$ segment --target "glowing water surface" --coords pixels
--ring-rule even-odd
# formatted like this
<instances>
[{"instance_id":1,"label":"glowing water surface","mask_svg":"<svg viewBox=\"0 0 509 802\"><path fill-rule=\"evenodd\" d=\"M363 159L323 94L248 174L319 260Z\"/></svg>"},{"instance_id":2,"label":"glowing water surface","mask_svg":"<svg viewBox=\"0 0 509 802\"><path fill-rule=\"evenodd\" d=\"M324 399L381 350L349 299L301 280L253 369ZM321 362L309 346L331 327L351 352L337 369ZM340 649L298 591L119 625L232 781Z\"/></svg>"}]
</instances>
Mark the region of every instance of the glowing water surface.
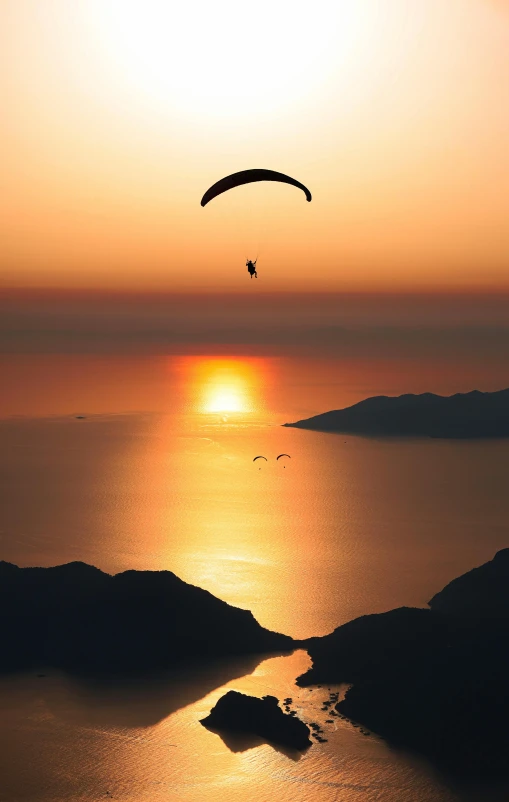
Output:
<instances>
[{"instance_id":1,"label":"glowing water surface","mask_svg":"<svg viewBox=\"0 0 509 802\"><path fill-rule=\"evenodd\" d=\"M491 558L497 549L507 546L509 444L502 442L388 441L320 434L281 427L279 423L356 400L355 389L344 384L342 397L334 404L340 379L329 367L329 379L293 372L270 362L186 359L172 364L172 377L152 384L153 410L125 413L140 401L139 373L132 376L132 394L100 394L111 370L83 359L75 374L75 391L55 365L53 401L32 392L31 403L44 411L38 418L27 402L26 418L0 421L0 557L22 565L51 565L80 559L110 572L135 569L166 569L236 605L250 609L262 625L298 637L324 634L355 616L405 605L422 605L452 577ZM0 681L0 798L11 802L69 800L91 802L105 797L141 802L156 800L323 800L401 802L506 799L505 793L461 789L435 774L431 767L338 720L329 726L319 706L328 689L296 689L294 681L310 662L302 650L292 656L252 659L122 683L82 683L50 670L47 676L4 677ZM204 729L199 723L226 688L293 698L303 720L322 722L328 739L296 760L263 744L246 750ZM275 373L286 377L286 393L277 399ZM284 465L274 459L283 450L292 456ZM268 463L251 462L256 454L267 455ZM33 377L25 373L25 400ZM51 386L52 376L46 369L44 387Z\"/></svg>"}]
</instances>

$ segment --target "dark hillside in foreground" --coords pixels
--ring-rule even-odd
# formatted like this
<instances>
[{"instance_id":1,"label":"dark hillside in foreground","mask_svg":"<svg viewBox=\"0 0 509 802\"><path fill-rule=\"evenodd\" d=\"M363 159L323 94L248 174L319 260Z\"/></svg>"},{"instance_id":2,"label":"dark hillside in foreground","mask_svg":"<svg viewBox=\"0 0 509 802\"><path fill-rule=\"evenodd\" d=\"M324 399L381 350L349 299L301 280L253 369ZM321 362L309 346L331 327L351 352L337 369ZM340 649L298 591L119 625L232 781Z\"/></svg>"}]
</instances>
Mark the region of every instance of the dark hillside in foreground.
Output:
<instances>
[{"instance_id":1,"label":"dark hillside in foreground","mask_svg":"<svg viewBox=\"0 0 509 802\"><path fill-rule=\"evenodd\" d=\"M454 580L430 601L430 609L402 608L381 614L361 617L338 628L328 636L310 639L306 644L314 666L297 681L299 685L348 683L352 685L336 708L338 712L378 734L393 744L413 749L432 759L438 766L461 775L476 774L491 777L509 775L509 548L497 553L492 561Z\"/></svg>"},{"instance_id":2,"label":"dark hillside in foreground","mask_svg":"<svg viewBox=\"0 0 509 802\"><path fill-rule=\"evenodd\" d=\"M509 437L509 389L491 393L473 392L444 397L428 393L420 395L404 395L397 397L382 396L369 398L345 409L331 411L292 423L287 423L283 426L330 432L336 432L376 436L411 436L441 438L461 438L465 439Z\"/></svg>"},{"instance_id":3,"label":"dark hillside in foreground","mask_svg":"<svg viewBox=\"0 0 509 802\"><path fill-rule=\"evenodd\" d=\"M48 666L83 672L148 670L169 668L185 661L292 650L294 642L289 637L268 631L258 624L251 613L231 606L206 591L183 582L171 572L129 571L112 576L86 564L78 562L51 568L21 568L6 562L0 562L0 670L8 671Z\"/></svg>"}]
</instances>

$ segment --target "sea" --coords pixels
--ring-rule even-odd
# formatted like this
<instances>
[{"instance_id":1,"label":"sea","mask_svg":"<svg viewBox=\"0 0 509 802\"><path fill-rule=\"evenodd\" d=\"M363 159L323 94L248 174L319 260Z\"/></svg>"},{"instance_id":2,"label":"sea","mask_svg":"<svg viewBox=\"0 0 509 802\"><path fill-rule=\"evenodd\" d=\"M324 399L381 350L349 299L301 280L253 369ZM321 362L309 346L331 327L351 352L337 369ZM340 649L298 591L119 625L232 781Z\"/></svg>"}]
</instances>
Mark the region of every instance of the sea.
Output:
<instances>
[{"instance_id":1,"label":"sea","mask_svg":"<svg viewBox=\"0 0 509 802\"><path fill-rule=\"evenodd\" d=\"M195 356L2 355L0 362L3 389L0 399L0 558L21 566L50 566L80 560L113 574L125 570L168 570L235 606L250 610L262 626L299 638L325 635L352 618L405 605L423 607L449 580L491 559L498 550L509 546L509 442L366 438L306 431L281 424L351 404L371 395L429 391L448 393L473 389L466 376L443 370L434 375L407 363L376 365L317 359ZM0 678L0 801L5 802L94 802L108 798L128 802L274 802L506 802L509 787L474 786L439 772L432 764L338 718L330 725L320 708L334 686L298 688L294 680L311 665L306 651L285 656L263 655L136 678L83 680L49 668ZM238 742L208 731L199 723L228 688L259 696L291 697L301 719L322 724L326 739L298 757L262 743ZM487 380L476 389L502 389L502 377L498 386Z\"/></svg>"}]
</instances>

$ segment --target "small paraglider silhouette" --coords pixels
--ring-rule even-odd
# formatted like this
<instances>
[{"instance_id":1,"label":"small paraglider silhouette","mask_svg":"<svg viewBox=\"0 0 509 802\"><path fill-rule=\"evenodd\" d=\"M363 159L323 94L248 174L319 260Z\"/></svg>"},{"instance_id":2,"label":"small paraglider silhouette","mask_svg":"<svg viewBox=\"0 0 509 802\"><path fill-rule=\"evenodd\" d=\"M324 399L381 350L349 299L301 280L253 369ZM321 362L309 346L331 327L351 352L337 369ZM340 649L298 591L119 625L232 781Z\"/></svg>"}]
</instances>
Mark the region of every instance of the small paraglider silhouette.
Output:
<instances>
[{"instance_id":1,"label":"small paraglider silhouette","mask_svg":"<svg viewBox=\"0 0 509 802\"><path fill-rule=\"evenodd\" d=\"M287 454L280 454L276 459L277 462L280 458L285 457L291 458L291 456ZM283 467L286 467L284 464Z\"/></svg>"},{"instance_id":2,"label":"small paraglider silhouette","mask_svg":"<svg viewBox=\"0 0 509 802\"><path fill-rule=\"evenodd\" d=\"M265 456L259 455L260 456L256 456L253 460L253 462L255 462L260 459L262 459L268 462L268 460ZM261 467L258 469L261 470Z\"/></svg>"}]
</instances>

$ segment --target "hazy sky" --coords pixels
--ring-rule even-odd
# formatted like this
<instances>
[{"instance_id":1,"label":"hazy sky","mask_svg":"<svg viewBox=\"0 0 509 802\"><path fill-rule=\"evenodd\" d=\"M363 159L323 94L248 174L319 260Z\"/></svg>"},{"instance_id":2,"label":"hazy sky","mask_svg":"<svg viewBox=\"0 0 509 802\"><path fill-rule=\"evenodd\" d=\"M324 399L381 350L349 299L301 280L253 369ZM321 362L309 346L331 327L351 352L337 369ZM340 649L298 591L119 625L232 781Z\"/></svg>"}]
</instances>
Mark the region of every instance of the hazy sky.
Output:
<instances>
[{"instance_id":1,"label":"hazy sky","mask_svg":"<svg viewBox=\"0 0 509 802\"><path fill-rule=\"evenodd\" d=\"M260 253L260 278L269 292L291 282L293 289L316 290L509 285L509 3L504 0L369 0L258 0L251 4L228 0L176 3L159 0L2 0L0 11L0 100L3 111L0 157L3 190L0 199L0 282L8 286L53 285L240 290L247 280L243 259ZM311 188L314 201L309 205L299 191L281 184L237 189L203 209L198 204L205 189L224 174L251 167L267 167L292 174Z\"/></svg>"}]
</instances>

